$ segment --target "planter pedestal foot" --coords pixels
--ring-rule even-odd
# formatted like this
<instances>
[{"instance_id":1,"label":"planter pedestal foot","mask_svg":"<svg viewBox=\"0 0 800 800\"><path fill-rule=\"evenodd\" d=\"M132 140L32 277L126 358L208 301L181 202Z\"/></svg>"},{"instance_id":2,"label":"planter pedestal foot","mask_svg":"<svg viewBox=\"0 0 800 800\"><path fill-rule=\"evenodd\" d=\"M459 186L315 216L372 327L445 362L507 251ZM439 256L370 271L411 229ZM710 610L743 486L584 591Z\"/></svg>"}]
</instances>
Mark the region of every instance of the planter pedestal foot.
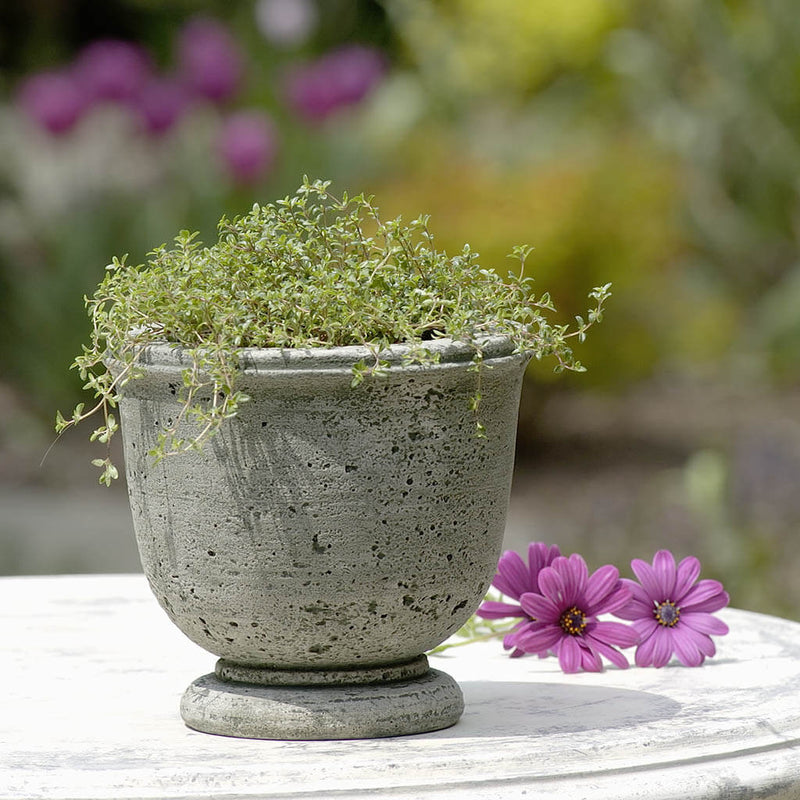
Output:
<instances>
[{"instance_id":1,"label":"planter pedestal foot","mask_svg":"<svg viewBox=\"0 0 800 800\"><path fill-rule=\"evenodd\" d=\"M205 675L193 681L184 694L181 703L181 714L188 727L207 733L246 738L290 740L321 740L375 738L427 732L449 727L458 721L464 709L463 695L455 680L445 673L429 668L421 676L381 683L371 682L295 685L272 685L219 679L219 664L216 674Z\"/></svg>"}]
</instances>

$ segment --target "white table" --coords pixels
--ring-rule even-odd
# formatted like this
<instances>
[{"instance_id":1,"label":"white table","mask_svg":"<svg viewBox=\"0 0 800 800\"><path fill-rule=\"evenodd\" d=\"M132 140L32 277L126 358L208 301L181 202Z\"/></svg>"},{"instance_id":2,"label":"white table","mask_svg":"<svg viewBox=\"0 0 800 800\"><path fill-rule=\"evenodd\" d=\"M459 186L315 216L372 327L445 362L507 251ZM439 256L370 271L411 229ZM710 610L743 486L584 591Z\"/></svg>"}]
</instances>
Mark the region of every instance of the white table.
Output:
<instances>
[{"instance_id":1,"label":"white table","mask_svg":"<svg viewBox=\"0 0 800 800\"><path fill-rule=\"evenodd\" d=\"M0 579L3 697L0 718L0 798L96 799L249 798L295 798L434 800L438 798L599 800L717 798L800 798L800 624L736 610L721 613L732 631L719 641L719 655L701 668L609 669L601 674L562 675L554 659L509 659L497 641L471 645L431 659L433 666L453 674L464 690L467 711L455 727L434 733L390 739L331 742L285 742L231 739L194 732L183 726L178 709L179 698L190 680L213 669L215 659L182 637L153 600L142 575Z\"/></svg>"}]
</instances>

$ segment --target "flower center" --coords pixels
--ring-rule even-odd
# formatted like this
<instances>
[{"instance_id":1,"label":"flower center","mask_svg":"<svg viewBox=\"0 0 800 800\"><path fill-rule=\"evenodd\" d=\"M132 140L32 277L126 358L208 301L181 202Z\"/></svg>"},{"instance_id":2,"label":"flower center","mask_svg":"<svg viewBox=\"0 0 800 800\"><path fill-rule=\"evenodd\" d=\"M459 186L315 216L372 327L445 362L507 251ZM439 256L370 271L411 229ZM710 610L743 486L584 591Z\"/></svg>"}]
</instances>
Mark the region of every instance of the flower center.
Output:
<instances>
[{"instance_id":1,"label":"flower center","mask_svg":"<svg viewBox=\"0 0 800 800\"><path fill-rule=\"evenodd\" d=\"M583 611L574 606L564 612L560 618L560 626L565 633L574 636L580 635L586 627L586 616Z\"/></svg>"},{"instance_id":2,"label":"flower center","mask_svg":"<svg viewBox=\"0 0 800 800\"><path fill-rule=\"evenodd\" d=\"M657 605L653 612L656 620L661 626L668 627L673 627L678 623L680 616L680 609L672 602L668 600Z\"/></svg>"}]
</instances>

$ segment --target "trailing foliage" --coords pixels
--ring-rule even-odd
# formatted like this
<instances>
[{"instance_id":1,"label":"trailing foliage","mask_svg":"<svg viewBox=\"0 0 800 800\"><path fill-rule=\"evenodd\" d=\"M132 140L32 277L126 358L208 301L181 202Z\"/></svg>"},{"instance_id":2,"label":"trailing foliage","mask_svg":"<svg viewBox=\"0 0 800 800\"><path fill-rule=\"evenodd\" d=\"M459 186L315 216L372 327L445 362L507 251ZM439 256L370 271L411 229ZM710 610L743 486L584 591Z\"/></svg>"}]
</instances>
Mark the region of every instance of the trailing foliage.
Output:
<instances>
[{"instance_id":1,"label":"trailing foliage","mask_svg":"<svg viewBox=\"0 0 800 800\"><path fill-rule=\"evenodd\" d=\"M534 295L532 279L523 275L529 247L516 247L510 256L519 262L519 273L504 277L482 266L468 245L455 257L436 250L425 215L405 224L400 218L383 221L371 197L330 194L329 182L305 180L294 195L265 206L255 205L249 214L219 223L219 240L208 248L197 240L197 233L181 232L172 248L161 246L149 253L147 264L132 266L115 257L94 296L85 300L93 328L90 343L73 362L97 402L88 410L81 403L68 419L59 414L55 425L59 432L99 412L104 419L91 438L107 443L118 427L113 413L123 384L137 376L137 359L145 346L164 342L184 348L194 361L184 374L181 412L171 429L163 432L153 456L157 459L201 445L248 398L235 387L242 348L297 348L366 345L373 357L354 367L353 385L382 370L381 352L394 343L411 344L409 360L420 364L432 360L424 342L444 336L474 346L474 367L480 372L482 339L493 334L507 335L519 350L554 359L556 369L583 370L570 348L570 339L582 340L588 328L600 320L609 285L592 290L593 308L572 327L551 322L548 315L556 310L548 294ZM100 480L107 485L118 473L108 457L93 462L103 470ZM186 418L196 422L196 431L189 440L178 439L177 428ZM470 402L477 414L480 403L479 390ZM118 364L113 373L108 368L109 356Z\"/></svg>"}]
</instances>

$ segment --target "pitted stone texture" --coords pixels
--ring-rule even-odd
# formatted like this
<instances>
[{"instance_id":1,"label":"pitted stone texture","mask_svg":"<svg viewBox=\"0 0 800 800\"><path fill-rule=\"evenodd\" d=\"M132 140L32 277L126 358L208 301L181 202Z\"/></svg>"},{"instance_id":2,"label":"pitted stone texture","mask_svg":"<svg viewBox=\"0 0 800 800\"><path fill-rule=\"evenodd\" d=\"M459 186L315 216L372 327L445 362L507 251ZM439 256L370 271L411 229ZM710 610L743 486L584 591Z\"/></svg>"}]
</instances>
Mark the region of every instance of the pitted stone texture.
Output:
<instances>
[{"instance_id":1,"label":"pitted stone texture","mask_svg":"<svg viewBox=\"0 0 800 800\"><path fill-rule=\"evenodd\" d=\"M485 368L479 375L470 369L471 349L445 340L428 343L442 363L426 367L402 365L406 348L398 347L385 354L390 364L384 376L371 378L352 389L352 363L371 356L365 348L295 351L247 351L239 387L253 399L199 452L169 458L154 466L147 454L162 429L176 418L184 353L162 346L144 354L146 377L127 383L121 411L131 508L144 570L159 602L185 635L214 654L238 665L282 669L340 669L398 663L417 657L457 630L478 606L493 576L502 543L512 474L519 396L527 355L513 354L510 342L498 337L485 344ZM476 419L468 404L481 383L480 421L486 426L486 439L475 436Z\"/></svg>"},{"instance_id":2,"label":"pitted stone texture","mask_svg":"<svg viewBox=\"0 0 800 800\"><path fill-rule=\"evenodd\" d=\"M376 685L325 687L269 687L221 681L213 674L196 679L187 689L181 701L181 714L188 727L207 733L246 738L293 740L322 740L378 738L428 732L449 727L456 723L464 710L463 696L456 682L445 673L430 669L424 676L410 681L399 681Z\"/></svg>"},{"instance_id":3,"label":"pitted stone texture","mask_svg":"<svg viewBox=\"0 0 800 800\"><path fill-rule=\"evenodd\" d=\"M417 658L400 664L383 666L372 668L356 668L337 670L314 669L310 670L293 669L289 670L280 670L265 668L243 667L220 659L215 666L215 675L219 680L268 686L361 685L418 678L428 672L429 668L427 657L422 655Z\"/></svg>"}]
</instances>

